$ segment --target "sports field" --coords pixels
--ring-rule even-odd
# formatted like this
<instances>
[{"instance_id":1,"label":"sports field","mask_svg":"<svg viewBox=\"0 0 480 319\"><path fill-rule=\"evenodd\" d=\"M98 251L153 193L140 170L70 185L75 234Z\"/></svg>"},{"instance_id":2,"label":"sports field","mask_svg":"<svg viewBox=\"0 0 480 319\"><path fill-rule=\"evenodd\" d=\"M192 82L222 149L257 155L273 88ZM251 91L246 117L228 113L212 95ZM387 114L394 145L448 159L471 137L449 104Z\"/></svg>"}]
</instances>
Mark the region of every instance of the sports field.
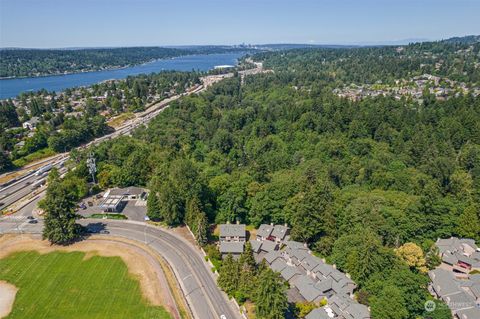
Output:
<instances>
[{"instance_id":1,"label":"sports field","mask_svg":"<svg viewBox=\"0 0 480 319\"><path fill-rule=\"evenodd\" d=\"M101 318L172 318L162 306L150 306L141 293L139 282L128 273L128 268L120 257L106 257L94 256L86 258L84 252L53 252L41 255L35 251L15 253L5 258L0 260L0 279L15 285L18 289L12 311L7 318L49 318L76 319L86 318L90 319Z\"/></svg>"}]
</instances>

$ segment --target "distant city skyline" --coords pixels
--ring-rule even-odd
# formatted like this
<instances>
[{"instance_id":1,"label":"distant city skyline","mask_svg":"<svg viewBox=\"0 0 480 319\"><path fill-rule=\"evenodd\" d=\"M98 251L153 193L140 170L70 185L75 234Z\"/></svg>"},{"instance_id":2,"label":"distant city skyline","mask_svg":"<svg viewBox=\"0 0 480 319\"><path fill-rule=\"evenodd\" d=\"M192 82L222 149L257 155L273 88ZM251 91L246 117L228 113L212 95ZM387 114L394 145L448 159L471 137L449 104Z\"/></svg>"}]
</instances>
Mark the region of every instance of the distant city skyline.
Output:
<instances>
[{"instance_id":1,"label":"distant city skyline","mask_svg":"<svg viewBox=\"0 0 480 319\"><path fill-rule=\"evenodd\" d=\"M186 0L167 1L141 0L0 0L0 47L42 48L97 47L147 46L213 45L293 43L356 45L381 44L402 44L414 41L437 40L480 33L480 24L477 16L480 11L480 0L404 0L400 1L386 0L299 0L295 1L279 0L206 0L202 1Z\"/></svg>"}]
</instances>

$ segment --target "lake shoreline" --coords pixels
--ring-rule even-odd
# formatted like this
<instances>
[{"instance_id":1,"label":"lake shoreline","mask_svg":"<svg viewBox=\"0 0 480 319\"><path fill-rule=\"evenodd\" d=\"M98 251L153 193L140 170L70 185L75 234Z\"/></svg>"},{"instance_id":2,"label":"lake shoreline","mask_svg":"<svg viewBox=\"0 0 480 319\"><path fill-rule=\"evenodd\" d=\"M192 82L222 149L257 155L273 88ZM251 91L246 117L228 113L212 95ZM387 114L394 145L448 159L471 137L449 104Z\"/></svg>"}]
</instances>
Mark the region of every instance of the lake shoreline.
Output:
<instances>
[{"instance_id":1,"label":"lake shoreline","mask_svg":"<svg viewBox=\"0 0 480 319\"><path fill-rule=\"evenodd\" d=\"M236 65L239 59L244 56L247 52L237 52L233 53L215 53L191 55L184 55L167 58L151 60L143 63L125 67L95 71L76 72L67 74L50 75L31 77L0 79L0 100L4 100L18 97L21 93L28 92L37 92L44 89L50 92L60 92L70 88L84 87L110 80L120 80L131 76L169 71L189 72L193 70L200 71L207 71L212 69L216 66L230 64Z\"/></svg>"}]
</instances>

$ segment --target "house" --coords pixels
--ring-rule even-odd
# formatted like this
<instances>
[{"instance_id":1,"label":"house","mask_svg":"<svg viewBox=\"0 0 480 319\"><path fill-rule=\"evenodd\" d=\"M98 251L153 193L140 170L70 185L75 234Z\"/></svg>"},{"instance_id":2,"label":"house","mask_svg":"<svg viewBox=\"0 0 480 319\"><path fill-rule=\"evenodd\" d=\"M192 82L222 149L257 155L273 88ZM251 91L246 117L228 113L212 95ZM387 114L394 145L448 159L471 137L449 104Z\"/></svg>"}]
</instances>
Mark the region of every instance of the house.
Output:
<instances>
[{"instance_id":1,"label":"house","mask_svg":"<svg viewBox=\"0 0 480 319\"><path fill-rule=\"evenodd\" d=\"M272 232L271 233L270 237L278 243L280 243L287 239L287 235L288 237L290 233L290 228L285 225L275 225Z\"/></svg>"},{"instance_id":2,"label":"house","mask_svg":"<svg viewBox=\"0 0 480 319\"><path fill-rule=\"evenodd\" d=\"M35 129L39 122L40 122L40 118L38 117L32 117L31 119L27 121L22 124L23 128L31 130Z\"/></svg>"},{"instance_id":3,"label":"house","mask_svg":"<svg viewBox=\"0 0 480 319\"><path fill-rule=\"evenodd\" d=\"M256 236L257 240L264 241L266 240L273 241L280 243L289 238L286 237L290 234L290 228L286 225L285 225L262 224L257 231L257 235Z\"/></svg>"},{"instance_id":4,"label":"house","mask_svg":"<svg viewBox=\"0 0 480 319\"><path fill-rule=\"evenodd\" d=\"M327 306L313 310L306 318L314 319L319 318L363 319L371 318L367 307L356 302L353 298L353 293L357 286L350 278L348 274L344 274L333 265L326 264L325 260L313 255L305 244L289 240L289 229L285 226L262 225L257 233L256 239L251 241L256 262L264 260L271 269L281 275L283 279L289 283L290 287L287 291L287 299L292 303L305 301L318 303L326 298Z\"/></svg>"},{"instance_id":5,"label":"house","mask_svg":"<svg viewBox=\"0 0 480 319\"><path fill-rule=\"evenodd\" d=\"M429 276L431 280L431 284L429 286L429 290L433 296L444 301L449 307L456 318L461 319L480 318L480 308L476 305L480 305L480 275L473 275L466 279L457 278L452 271L446 270L439 267L438 268L429 272Z\"/></svg>"},{"instance_id":6,"label":"house","mask_svg":"<svg viewBox=\"0 0 480 319\"><path fill-rule=\"evenodd\" d=\"M20 148L22 148L25 144L25 140L24 142L23 140L15 144L15 147Z\"/></svg>"},{"instance_id":7,"label":"house","mask_svg":"<svg viewBox=\"0 0 480 319\"><path fill-rule=\"evenodd\" d=\"M235 224L223 224L219 225L219 227L220 235L219 233L220 242L245 242L246 240L246 229L244 224L240 224L239 223Z\"/></svg>"},{"instance_id":8,"label":"house","mask_svg":"<svg viewBox=\"0 0 480 319\"><path fill-rule=\"evenodd\" d=\"M364 305L360 304L349 298L342 296L338 295L333 297L328 300L327 310L329 308L334 315L333 319L334 318L357 319L370 319L370 313L368 307Z\"/></svg>"},{"instance_id":9,"label":"house","mask_svg":"<svg viewBox=\"0 0 480 319\"><path fill-rule=\"evenodd\" d=\"M468 273L474 270L480 271L480 250L476 245L474 240L470 239L461 239L454 237L446 239L438 239L435 244L437 247L442 261L441 268L454 272L458 278L464 278L468 277Z\"/></svg>"},{"instance_id":10,"label":"house","mask_svg":"<svg viewBox=\"0 0 480 319\"><path fill-rule=\"evenodd\" d=\"M244 224L226 224L219 224L219 250L222 255L231 254L234 258L238 258L244 250L244 246L246 241L246 229Z\"/></svg>"},{"instance_id":11,"label":"house","mask_svg":"<svg viewBox=\"0 0 480 319\"><path fill-rule=\"evenodd\" d=\"M220 253L223 255L231 254L234 258L238 258L243 252L244 250L244 242L220 242L219 249Z\"/></svg>"},{"instance_id":12,"label":"house","mask_svg":"<svg viewBox=\"0 0 480 319\"><path fill-rule=\"evenodd\" d=\"M273 231L273 225L263 224L262 224L257 231L256 236L257 240L262 241L269 239Z\"/></svg>"}]
</instances>

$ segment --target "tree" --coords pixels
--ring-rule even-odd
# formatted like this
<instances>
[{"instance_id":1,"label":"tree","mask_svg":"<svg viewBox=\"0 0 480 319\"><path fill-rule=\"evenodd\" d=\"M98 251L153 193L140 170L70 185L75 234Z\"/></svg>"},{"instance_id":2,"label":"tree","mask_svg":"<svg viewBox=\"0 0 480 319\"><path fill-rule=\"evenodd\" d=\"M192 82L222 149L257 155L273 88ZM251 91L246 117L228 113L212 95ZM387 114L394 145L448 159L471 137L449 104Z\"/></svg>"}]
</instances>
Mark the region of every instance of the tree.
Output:
<instances>
[{"instance_id":1,"label":"tree","mask_svg":"<svg viewBox=\"0 0 480 319\"><path fill-rule=\"evenodd\" d=\"M258 280L254 299L256 307L256 317L260 319L281 319L285 318L285 313L287 309L288 305L286 294L286 288L285 284L278 274L268 268L260 273Z\"/></svg>"},{"instance_id":2,"label":"tree","mask_svg":"<svg viewBox=\"0 0 480 319\"><path fill-rule=\"evenodd\" d=\"M381 319L403 319L408 318L408 312L405 306L405 301L399 289L393 286L386 286L380 293L377 298L372 296L370 306L371 304L371 312L372 318Z\"/></svg>"},{"instance_id":3,"label":"tree","mask_svg":"<svg viewBox=\"0 0 480 319\"><path fill-rule=\"evenodd\" d=\"M256 264L255 259L253 254L253 250L251 245L248 241L245 245L245 249L243 253L241 255L239 259L239 262L241 269L248 269L254 271L256 270Z\"/></svg>"},{"instance_id":4,"label":"tree","mask_svg":"<svg viewBox=\"0 0 480 319\"><path fill-rule=\"evenodd\" d=\"M248 241L245 245L245 250L241 255L238 261L240 274L238 288L238 292L239 292L236 296L237 301L241 302L246 299L252 299L253 295L252 287L254 287L256 282L257 268L252 249L251 245Z\"/></svg>"},{"instance_id":5,"label":"tree","mask_svg":"<svg viewBox=\"0 0 480 319\"><path fill-rule=\"evenodd\" d=\"M158 198L155 192L152 190L148 196L147 201L147 215L151 220L156 221L160 220L161 218L159 204Z\"/></svg>"},{"instance_id":6,"label":"tree","mask_svg":"<svg viewBox=\"0 0 480 319\"><path fill-rule=\"evenodd\" d=\"M451 311L447 304L440 300L434 299L429 301L435 304L433 311L428 310L430 311L425 310L422 316L422 318L427 319L451 319L452 317Z\"/></svg>"},{"instance_id":7,"label":"tree","mask_svg":"<svg viewBox=\"0 0 480 319\"><path fill-rule=\"evenodd\" d=\"M295 309L296 317L299 318L303 318L307 315L314 309L318 307L315 303L311 302L298 302L296 303L295 304Z\"/></svg>"},{"instance_id":8,"label":"tree","mask_svg":"<svg viewBox=\"0 0 480 319\"><path fill-rule=\"evenodd\" d=\"M431 270L434 269L441 264L442 260L441 261L440 253L438 248L435 244L431 244L426 255L426 263L427 267Z\"/></svg>"},{"instance_id":9,"label":"tree","mask_svg":"<svg viewBox=\"0 0 480 319\"><path fill-rule=\"evenodd\" d=\"M476 205L472 204L464 209L463 213L459 216L458 221L457 230L458 234L462 237L469 238L477 240L480 240L480 219L479 215L480 211Z\"/></svg>"},{"instance_id":10,"label":"tree","mask_svg":"<svg viewBox=\"0 0 480 319\"><path fill-rule=\"evenodd\" d=\"M208 238L208 221L207 217L205 213L201 211L197 216L195 223L196 223L196 232L194 233L195 237L200 245L202 246L206 244L207 244Z\"/></svg>"},{"instance_id":11,"label":"tree","mask_svg":"<svg viewBox=\"0 0 480 319\"><path fill-rule=\"evenodd\" d=\"M14 166L13 165L11 161L7 155L1 150L0 151L0 173L1 173L10 169Z\"/></svg>"},{"instance_id":12,"label":"tree","mask_svg":"<svg viewBox=\"0 0 480 319\"><path fill-rule=\"evenodd\" d=\"M407 265L413 269L415 269L423 273L427 273L426 261L422 249L417 245L413 243L406 243L395 250L396 255L401 259L406 262Z\"/></svg>"},{"instance_id":13,"label":"tree","mask_svg":"<svg viewBox=\"0 0 480 319\"><path fill-rule=\"evenodd\" d=\"M293 197L289 202L286 209L290 211L292 227L292 236L293 238L304 242L315 241L320 234L324 231L326 222L330 216L330 212L331 204L333 200L333 196L330 184L327 182L316 182L318 183L305 193L300 193Z\"/></svg>"},{"instance_id":14,"label":"tree","mask_svg":"<svg viewBox=\"0 0 480 319\"><path fill-rule=\"evenodd\" d=\"M161 189L158 193L159 205L159 211L161 219L169 225L178 225L182 223L184 215L184 203L183 199L174 185L172 181L168 180L162 183Z\"/></svg>"},{"instance_id":15,"label":"tree","mask_svg":"<svg viewBox=\"0 0 480 319\"><path fill-rule=\"evenodd\" d=\"M76 196L71 192L57 179L52 181L48 188L46 197L41 206L45 211L45 222L43 232L43 238L48 240L53 244L58 244L65 245L70 243L79 237L82 229L81 225L74 223L79 216L75 213L74 209L76 205Z\"/></svg>"},{"instance_id":16,"label":"tree","mask_svg":"<svg viewBox=\"0 0 480 319\"><path fill-rule=\"evenodd\" d=\"M350 273L353 279L361 284L365 282L372 275L378 272L386 271L391 266L393 259L392 253L386 248L382 246L378 236L373 233L370 229L365 229L359 228L354 230L352 234L347 234L340 237L335 243L331 257L338 267Z\"/></svg>"},{"instance_id":17,"label":"tree","mask_svg":"<svg viewBox=\"0 0 480 319\"><path fill-rule=\"evenodd\" d=\"M219 276L217 280L218 284L228 295L232 296L238 288L239 273L238 266L238 262L234 260L231 254L228 254L224 259L220 268L219 272Z\"/></svg>"}]
</instances>

